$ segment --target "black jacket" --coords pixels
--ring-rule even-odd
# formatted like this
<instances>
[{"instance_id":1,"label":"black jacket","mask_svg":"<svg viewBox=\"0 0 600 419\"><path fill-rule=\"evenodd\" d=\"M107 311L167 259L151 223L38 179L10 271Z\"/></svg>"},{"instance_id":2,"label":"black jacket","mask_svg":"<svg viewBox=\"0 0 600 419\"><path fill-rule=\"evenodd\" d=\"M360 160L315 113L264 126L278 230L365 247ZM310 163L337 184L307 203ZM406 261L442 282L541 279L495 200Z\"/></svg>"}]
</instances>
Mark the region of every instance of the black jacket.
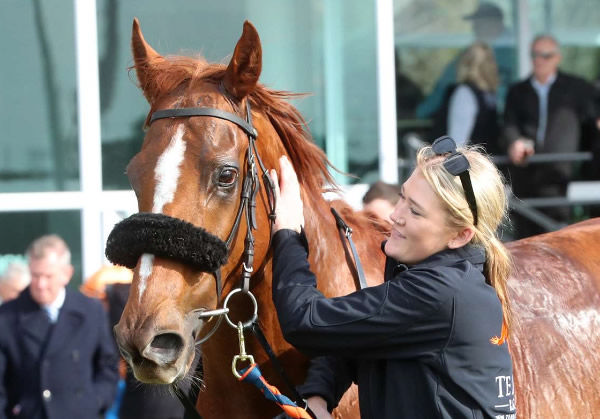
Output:
<instances>
[{"instance_id":1,"label":"black jacket","mask_svg":"<svg viewBox=\"0 0 600 419\"><path fill-rule=\"evenodd\" d=\"M32 298L28 287L18 298L0 306L0 418L56 419L71 418L95 418L112 404L117 389L118 373L117 368L118 356L109 330L107 315L100 302L89 298L76 291L67 289L64 302L55 325L50 324L47 315Z\"/></svg>"},{"instance_id":2,"label":"black jacket","mask_svg":"<svg viewBox=\"0 0 600 419\"><path fill-rule=\"evenodd\" d=\"M281 230L273 237L273 297L284 336L292 344L310 356L325 355L344 358L333 365L326 360L320 365L322 370L343 371L358 384L361 418L453 418L514 417L514 391L512 377L512 364L506 343L500 346L491 343L490 338L501 333L502 319L501 305L494 289L486 283L482 271L485 258L483 251L473 246L440 252L409 268L388 258L384 283L341 297L326 299L316 288L316 280L309 268L305 243L301 236L289 230ZM320 388L312 394L320 394L335 405L340 383L327 383L322 374L311 371L308 378Z\"/></svg>"}]
</instances>

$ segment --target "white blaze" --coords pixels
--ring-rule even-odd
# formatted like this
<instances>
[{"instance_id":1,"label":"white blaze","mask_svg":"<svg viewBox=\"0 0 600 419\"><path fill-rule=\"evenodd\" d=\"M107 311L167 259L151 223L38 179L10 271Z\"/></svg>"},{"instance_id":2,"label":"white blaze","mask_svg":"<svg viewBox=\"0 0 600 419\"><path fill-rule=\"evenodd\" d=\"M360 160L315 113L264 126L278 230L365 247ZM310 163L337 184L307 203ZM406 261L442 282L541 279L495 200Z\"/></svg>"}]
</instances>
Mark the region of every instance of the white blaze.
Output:
<instances>
[{"instance_id":1,"label":"white blaze","mask_svg":"<svg viewBox=\"0 0 600 419\"><path fill-rule=\"evenodd\" d=\"M138 290L139 302L141 303L142 296L144 292L146 287L147 279L150 275L152 271L154 255L145 253L142 255L139 272L140 280L140 284Z\"/></svg>"},{"instance_id":2,"label":"white blaze","mask_svg":"<svg viewBox=\"0 0 600 419\"><path fill-rule=\"evenodd\" d=\"M184 130L183 124L180 124L166 149L158 159L154 172L154 176L156 183L152 211L154 213L161 213L165 205L171 203L177 189L180 172L180 166L183 161L186 145L183 140ZM152 274L154 255L149 254L143 254L140 266L140 270L139 301L141 302L142 296L145 289L147 278Z\"/></svg>"},{"instance_id":3,"label":"white blaze","mask_svg":"<svg viewBox=\"0 0 600 419\"><path fill-rule=\"evenodd\" d=\"M172 201L177 188L178 181L180 174L180 165L183 160L186 147L186 143L183 141L184 129L183 125L179 125L175 134L172 138L169 144L157 161L154 175L156 182L152 213L161 213L164 206Z\"/></svg>"}]
</instances>

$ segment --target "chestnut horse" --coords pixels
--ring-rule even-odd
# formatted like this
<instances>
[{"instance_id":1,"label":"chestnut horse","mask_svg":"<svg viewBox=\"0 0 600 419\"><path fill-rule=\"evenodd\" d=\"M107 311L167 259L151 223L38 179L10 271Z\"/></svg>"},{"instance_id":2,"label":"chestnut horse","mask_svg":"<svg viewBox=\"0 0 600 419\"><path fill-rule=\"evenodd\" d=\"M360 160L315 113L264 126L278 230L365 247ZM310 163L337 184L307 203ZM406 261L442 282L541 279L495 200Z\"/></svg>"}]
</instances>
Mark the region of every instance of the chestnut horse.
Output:
<instances>
[{"instance_id":1,"label":"chestnut horse","mask_svg":"<svg viewBox=\"0 0 600 419\"><path fill-rule=\"evenodd\" d=\"M333 205L355 232L353 236L370 286L383 280L384 257L379 246L386 236L386 225L350 208L342 201L328 202L322 195L324 188L333 184L324 153L311 142L302 117L286 100L290 94L269 89L258 83L262 61L260 40L254 26L246 22L228 67L186 57L162 57L144 40L136 19L133 24L132 47L138 81L150 105L147 134L140 151L126 169L141 211L166 222L162 231L168 239L152 232L145 235L146 240L130 240L119 249L124 252L154 239L167 242L168 252L157 253L152 245L134 254L135 271L130 296L115 333L121 350L139 380L150 383L173 384L184 378L191 366L196 339L211 336L202 344L203 386L196 405L204 418L269 418L280 411L253 387L237 381L231 370L232 358L240 353L237 331L224 324L214 330L215 321L197 314L223 307L225 295L238 287L243 273L252 271L248 288L257 301L258 322L287 374L298 384L304 379L308 360L283 340L271 297L270 213L272 208L267 180L256 177L255 162L269 169L278 167L278 157L286 154L294 166L301 185L311 269L317 274L319 290L330 297L355 291L357 278L352 256L329 209ZM600 408L599 384L595 374L600 366L600 359L592 350L600 345L597 330L600 325L598 288L600 265L594 251L600 251L600 222L588 222L562 231L510 244L518 267L510 284L515 305L516 325L510 343L516 369L515 375L518 410L526 417L589 417ZM285 392L286 388L263 349L251 335L246 335L246 351L254 356L267 380ZM252 315L252 303L240 293L228 303L229 316L244 321ZM173 220L181 220L183 232L198 234L200 250L190 249L185 258L174 246L185 239L171 232L182 227ZM335 413L336 417L358 418L356 388L351 389ZM226 243L226 260L203 255L221 252L215 246L205 246L203 241ZM256 208L250 206L246 180L256 185ZM253 233L253 266L247 267L248 232ZM212 109L204 113L180 111L199 107ZM215 115L215 108L229 116Z\"/></svg>"}]
</instances>

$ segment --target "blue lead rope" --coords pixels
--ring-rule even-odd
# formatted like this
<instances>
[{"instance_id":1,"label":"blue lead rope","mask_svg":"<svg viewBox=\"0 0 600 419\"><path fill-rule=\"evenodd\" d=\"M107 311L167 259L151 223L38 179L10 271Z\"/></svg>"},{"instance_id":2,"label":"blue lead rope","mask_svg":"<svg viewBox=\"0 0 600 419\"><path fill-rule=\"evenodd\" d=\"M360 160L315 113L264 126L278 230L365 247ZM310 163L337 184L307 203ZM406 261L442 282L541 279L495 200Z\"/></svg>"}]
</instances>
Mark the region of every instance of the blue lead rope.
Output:
<instances>
[{"instance_id":1,"label":"blue lead rope","mask_svg":"<svg viewBox=\"0 0 600 419\"><path fill-rule=\"evenodd\" d=\"M294 402L284 395L274 386L266 382L257 364L252 364L241 371L239 380L249 382L258 388L268 400L272 401L278 404L287 415L293 418L304 419L314 419L305 409L297 406Z\"/></svg>"}]
</instances>

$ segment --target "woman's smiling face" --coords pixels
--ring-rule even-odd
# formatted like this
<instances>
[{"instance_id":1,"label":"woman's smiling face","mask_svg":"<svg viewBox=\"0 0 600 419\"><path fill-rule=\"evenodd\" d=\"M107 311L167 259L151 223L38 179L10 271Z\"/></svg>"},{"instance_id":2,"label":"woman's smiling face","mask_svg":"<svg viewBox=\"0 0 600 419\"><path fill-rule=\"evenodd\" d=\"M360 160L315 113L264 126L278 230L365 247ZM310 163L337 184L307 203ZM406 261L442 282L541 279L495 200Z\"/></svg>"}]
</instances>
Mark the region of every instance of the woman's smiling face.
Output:
<instances>
[{"instance_id":1,"label":"woman's smiling face","mask_svg":"<svg viewBox=\"0 0 600 419\"><path fill-rule=\"evenodd\" d=\"M391 234L384 248L387 255L402 263L413 265L422 261L428 257L448 247L449 243L457 236L457 231L449 227L446 221L447 214L442 202L435 193L418 167L403 185L399 200L390 216L393 223Z\"/></svg>"}]
</instances>

